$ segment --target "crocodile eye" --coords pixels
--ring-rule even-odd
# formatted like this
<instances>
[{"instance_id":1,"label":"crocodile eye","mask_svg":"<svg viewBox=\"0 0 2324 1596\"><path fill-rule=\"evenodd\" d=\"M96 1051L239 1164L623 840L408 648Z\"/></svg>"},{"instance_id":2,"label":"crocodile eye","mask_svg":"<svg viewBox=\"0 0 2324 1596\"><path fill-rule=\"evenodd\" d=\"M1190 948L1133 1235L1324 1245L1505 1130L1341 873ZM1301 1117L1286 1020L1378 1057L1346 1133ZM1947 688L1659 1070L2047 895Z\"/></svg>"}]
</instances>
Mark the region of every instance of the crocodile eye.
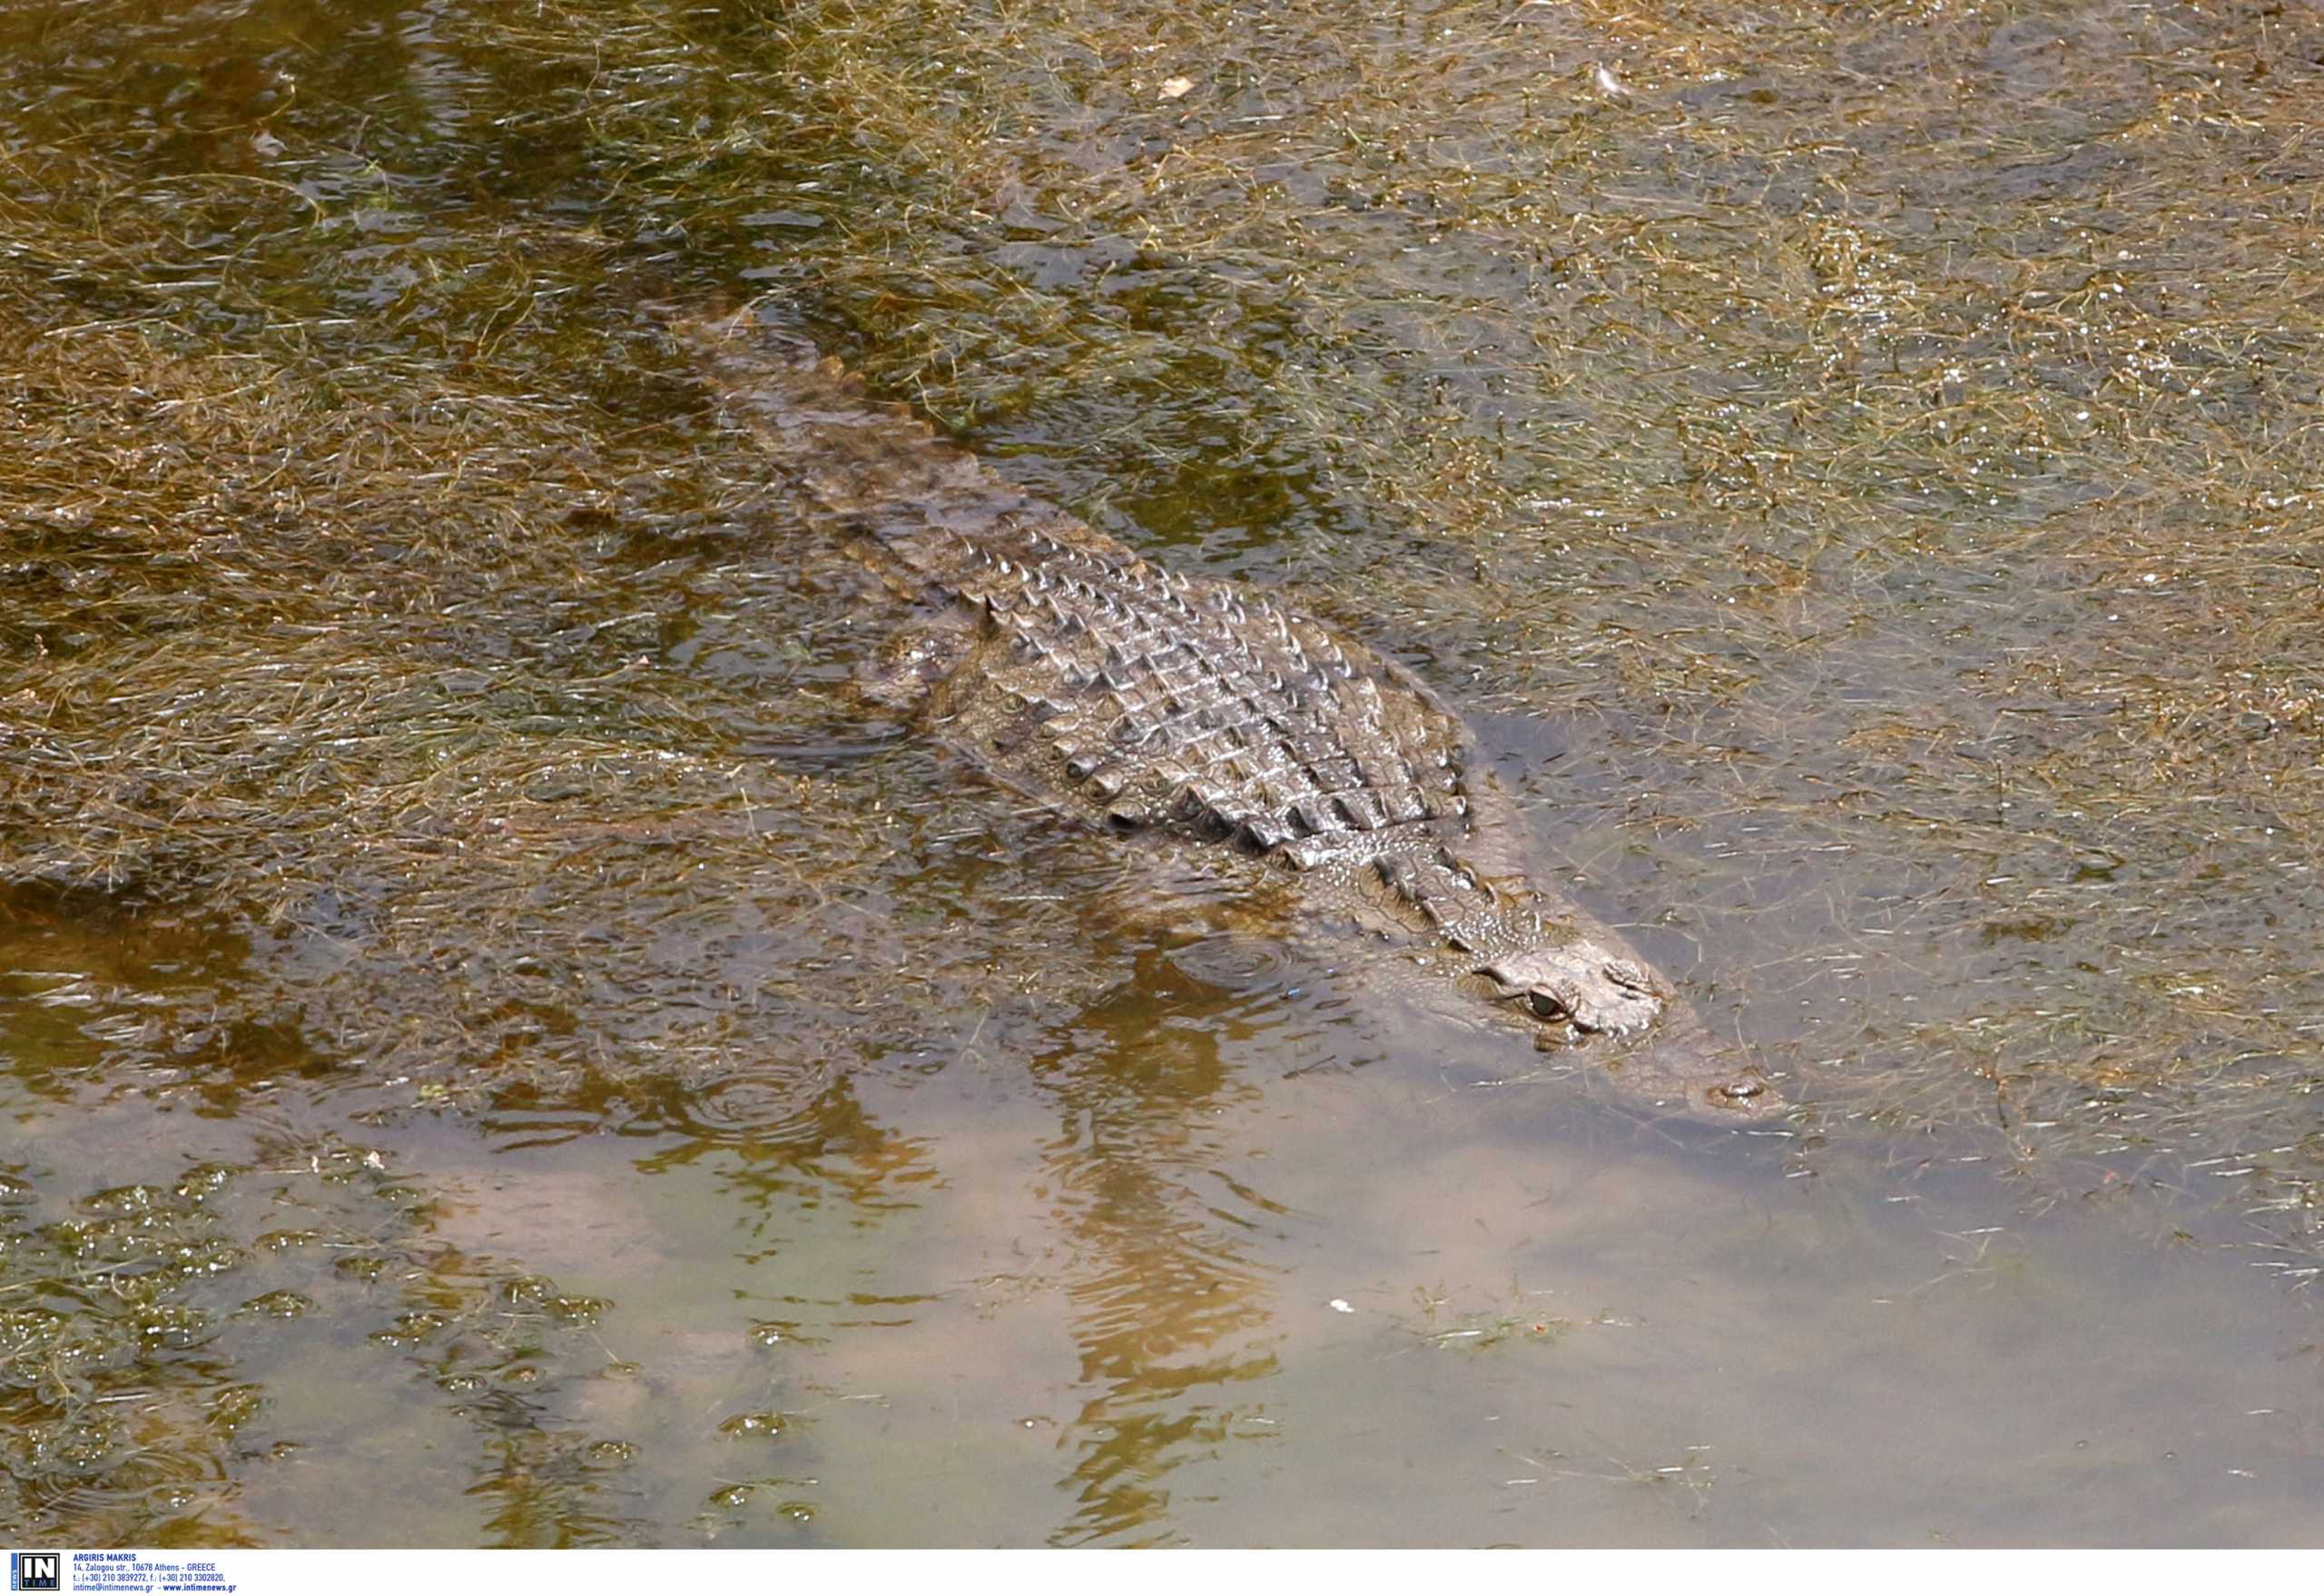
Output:
<instances>
[{"instance_id":1,"label":"crocodile eye","mask_svg":"<svg viewBox=\"0 0 2324 1596\"><path fill-rule=\"evenodd\" d=\"M1570 1010L1552 995L1536 989L1527 992L1527 1000L1532 1013L1538 1018L1547 1020L1557 1020L1570 1018Z\"/></svg>"}]
</instances>

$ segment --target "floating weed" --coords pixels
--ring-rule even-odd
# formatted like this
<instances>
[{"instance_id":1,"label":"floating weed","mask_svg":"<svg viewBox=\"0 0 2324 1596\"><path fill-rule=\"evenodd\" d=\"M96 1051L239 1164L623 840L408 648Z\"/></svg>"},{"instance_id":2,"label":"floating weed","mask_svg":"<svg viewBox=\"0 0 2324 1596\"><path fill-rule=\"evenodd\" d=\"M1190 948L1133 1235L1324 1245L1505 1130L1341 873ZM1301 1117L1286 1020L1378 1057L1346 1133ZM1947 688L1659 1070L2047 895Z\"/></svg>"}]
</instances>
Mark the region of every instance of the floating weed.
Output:
<instances>
[{"instance_id":1,"label":"floating weed","mask_svg":"<svg viewBox=\"0 0 2324 1596\"><path fill-rule=\"evenodd\" d=\"M1517 1343L1555 1345L1577 1328L1576 1322L1548 1311L1544 1299L1551 1293L1525 1290L1512 1285L1510 1295L1518 1300L1513 1304L1463 1310L1453 1307L1453 1299L1443 1290L1416 1290L1414 1296L1420 1322L1406 1326L1421 1344L1435 1350L1479 1351Z\"/></svg>"},{"instance_id":2,"label":"floating weed","mask_svg":"<svg viewBox=\"0 0 2324 1596\"><path fill-rule=\"evenodd\" d=\"M606 1304L562 1291L552 1282L442 1245L430 1235L433 1204L404 1201L384 1179L373 1149L335 1139L288 1144L261 1132L248 1161L189 1161L178 1177L74 1191L70 1178L33 1169L17 1177L19 1200L0 1207L0 1461L15 1489L7 1521L23 1532L97 1542L226 1543L258 1538L238 1510L236 1480L295 1449L291 1437L269 1431L277 1393L250 1374L297 1352L309 1321L369 1329L369 1345L446 1396L471 1398L500 1385L526 1391L536 1405L527 1415L468 1406L485 1445L499 1450L513 1430L533 1431L547 1452L594 1443L555 1416L562 1389L602 1360L586 1326ZM576 1524L593 1522L588 1489L552 1470L543 1484ZM478 1476L495 1490L517 1490L495 1467ZM281 1227L286 1207L310 1222ZM281 1394L302 1399L295 1378Z\"/></svg>"}]
</instances>

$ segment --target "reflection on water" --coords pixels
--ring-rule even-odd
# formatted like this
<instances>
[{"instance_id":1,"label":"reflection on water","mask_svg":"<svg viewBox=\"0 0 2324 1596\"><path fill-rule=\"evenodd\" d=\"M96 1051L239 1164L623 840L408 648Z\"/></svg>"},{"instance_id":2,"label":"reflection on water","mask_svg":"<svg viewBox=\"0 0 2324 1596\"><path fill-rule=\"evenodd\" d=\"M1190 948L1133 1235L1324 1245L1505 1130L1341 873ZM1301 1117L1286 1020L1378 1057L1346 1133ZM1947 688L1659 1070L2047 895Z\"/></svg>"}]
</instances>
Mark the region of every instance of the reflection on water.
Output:
<instances>
[{"instance_id":1,"label":"reflection on water","mask_svg":"<svg viewBox=\"0 0 2324 1596\"><path fill-rule=\"evenodd\" d=\"M1249 1257L1248 1235L1281 1211L1222 1171L1234 1148L1219 1136L1218 1120L1255 1095L1223 1049L1254 1029L1157 995L1141 985L1086 1013L1034 1061L1034 1079L1059 1124L1045 1147L1044 1169L1052 1209L1074 1244L1075 1266L1064 1287L1081 1363L1078 1414L1065 1443L1077 1454L1068 1485L1078 1508L1059 1540L1141 1540L1167 1520L1173 1470L1240 1438L1236 1404L1253 1396L1240 1387L1275 1374L1269 1272Z\"/></svg>"},{"instance_id":2,"label":"reflection on water","mask_svg":"<svg viewBox=\"0 0 2324 1596\"><path fill-rule=\"evenodd\" d=\"M2313 1543L2324 1538L2319 1352L2319 629L2313 105L2324 27L2315 12L2091 4L1871 12L1702 5L1059 5L1037 20L970 7L227 4L2 6L0 357L0 1522L76 1543ZM1464 712L1571 891L1639 942L1804 1108L1748 1136L1638 1121L1571 1070L1415 1012L1228 871L1167 870L989 783L856 689L896 607L699 390L663 319L760 291L1019 480L1173 562L1277 586L1421 671Z\"/></svg>"}]
</instances>

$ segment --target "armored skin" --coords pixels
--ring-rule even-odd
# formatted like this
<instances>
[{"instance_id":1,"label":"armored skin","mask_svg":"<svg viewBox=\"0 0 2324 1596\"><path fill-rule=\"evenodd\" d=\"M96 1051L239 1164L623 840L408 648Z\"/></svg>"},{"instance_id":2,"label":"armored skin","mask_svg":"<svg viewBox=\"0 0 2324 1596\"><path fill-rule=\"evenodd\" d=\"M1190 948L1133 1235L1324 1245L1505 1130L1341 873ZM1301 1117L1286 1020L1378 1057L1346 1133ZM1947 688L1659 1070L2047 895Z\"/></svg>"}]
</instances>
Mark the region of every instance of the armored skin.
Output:
<instances>
[{"instance_id":1,"label":"armored skin","mask_svg":"<svg viewBox=\"0 0 2324 1596\"><path fill-rule=\"evenodd\" d=\"M1231 847L1295 876L1302 901L1374 934L1427 951L1433 978L1500 1010L1546 1047L1583 1047L1630 1101L1730 1121L1764 1118L1781 1105L1758 1070L1718 1049L1676 992L1619 935L1526 875L1524 823L1473 758L1468 731L1409 670L1239 584L1170 573L1059 509L1029 498L801 342L746 314L678 327L734 419L840 524L855 553L919 611L891 644L875 693L916 706L924 724L1006 782L1083 812L1102 825L1201 849Z\"/></svg>"}]
</instances>

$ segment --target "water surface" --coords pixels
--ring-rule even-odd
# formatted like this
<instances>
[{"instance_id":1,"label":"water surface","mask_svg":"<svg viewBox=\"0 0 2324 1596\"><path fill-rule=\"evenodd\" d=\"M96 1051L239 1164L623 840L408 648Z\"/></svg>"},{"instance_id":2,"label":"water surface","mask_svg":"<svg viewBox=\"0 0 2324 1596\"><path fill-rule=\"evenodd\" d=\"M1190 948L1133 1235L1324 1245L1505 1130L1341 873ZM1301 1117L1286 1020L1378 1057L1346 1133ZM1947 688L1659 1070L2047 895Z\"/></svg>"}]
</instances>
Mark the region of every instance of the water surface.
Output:
<instances>
[{"instance_id":1,"label":"water surface","mask_svg":"<svg viewBox=\"0 0 2324 1596\"><path fill-rule=\"evenodd\" d=\"M1552 5L518 7L433 5L0 5L0 1522L75 1543L2315 1544L2319 1519L2319 725L2317 144L2324 18L2309 7ZM1415 1012L1234 923L1233 872L1178 878L981 777L852 687L894 616L779 473L716 414L665 320L755 295L1020 482L1160 559L1270 586L1412 665L1472 723L1558 880L1661 962L1800 1108L1748 1135L1640 1122L1580 1071Z\"/></svg>"}]
</instances>

